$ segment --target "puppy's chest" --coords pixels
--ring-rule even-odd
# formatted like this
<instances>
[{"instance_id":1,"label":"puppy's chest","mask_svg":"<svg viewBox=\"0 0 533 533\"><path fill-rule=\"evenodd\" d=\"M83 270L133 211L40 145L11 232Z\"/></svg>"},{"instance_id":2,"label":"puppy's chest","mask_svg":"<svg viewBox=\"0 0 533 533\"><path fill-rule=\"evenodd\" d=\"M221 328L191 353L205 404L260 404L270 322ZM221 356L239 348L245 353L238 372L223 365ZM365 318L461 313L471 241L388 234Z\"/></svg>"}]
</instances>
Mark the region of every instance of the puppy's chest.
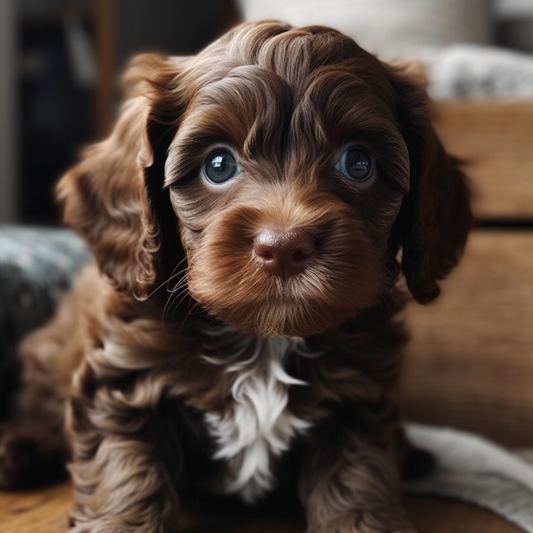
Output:
<instances>
[{"instance_id":1,"label":"puppy's chest","mask_svg":"<svg viewBox=\"0 0 533 533\"><path fill-rule=\"evenodd\" d=\"M274 486L273 462L288 449L296 436L305 433L311 424L293 414L288 407L289 393L291 387L306 387L305 383L287 374L283 367L284 360L290 353L303 348L296 341L280 338L258 340L249 338L250 345L246 347L247 357L244 361L226 366L223 371L229 373L233 379L231 389L228 393L231 397L229 404L224 411L207 413L206 420L210 433L216 444L215 459L226 461L227 466L226 475L222 482L221 490L227 493L238 493L243 500L252 502ZM214 364L219 364L220 360L205 358Z\"/></svg>"}]
</instances>

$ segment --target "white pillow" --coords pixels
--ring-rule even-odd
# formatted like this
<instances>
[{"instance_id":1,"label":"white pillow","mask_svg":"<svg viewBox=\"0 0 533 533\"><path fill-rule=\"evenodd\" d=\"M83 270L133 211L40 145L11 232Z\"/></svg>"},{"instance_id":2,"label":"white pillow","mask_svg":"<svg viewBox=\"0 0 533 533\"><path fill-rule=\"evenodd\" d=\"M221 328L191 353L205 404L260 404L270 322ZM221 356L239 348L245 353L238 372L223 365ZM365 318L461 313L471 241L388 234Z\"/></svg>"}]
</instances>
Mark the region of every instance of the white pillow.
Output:
<instances>
[{"instance_id":1,"label":"white pillow","mask_svg":"<svg viewBox=\"0 0 533 533\"><path fill-rule=\"evenodd\" d=\"M275 19L284 21L296 26L318 24L333 27L351 37L364 47L374 52L384 52L387 56L396 50L402 56L401 49L410 49L416 46L439 46L455 43L465 43L488 44L491 39L491 0L238 0L245 20Z\"/></svg>"}]
</instances>

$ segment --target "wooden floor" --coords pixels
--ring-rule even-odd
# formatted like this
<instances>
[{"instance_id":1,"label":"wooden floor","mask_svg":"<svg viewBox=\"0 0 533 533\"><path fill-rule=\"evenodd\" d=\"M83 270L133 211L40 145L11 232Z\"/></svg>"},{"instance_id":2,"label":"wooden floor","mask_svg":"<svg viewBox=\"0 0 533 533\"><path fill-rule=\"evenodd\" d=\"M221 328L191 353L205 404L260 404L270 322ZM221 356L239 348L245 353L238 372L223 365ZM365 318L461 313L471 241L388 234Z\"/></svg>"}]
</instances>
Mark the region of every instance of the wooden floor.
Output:
<instances>
[{"instance_id":1,"label":"wooden floor","mask_svg":"<svg viewBox=\"0 0 533 533\"><path fill-rule=\"evenodd\" d=\"M0 532L5 533L61 533L66 531L66 517L72 501L70 484L66 483L41 491L26 493L0 493ZM412 520L420 533L520 533L521 530L489 512L478 509L468 505L428 498L406 497L405 503ZM217 523L216 533L304 533L304 525L298 520L288 520L284 523L254 521L253 517L244 521ZM212 521L198 519L185 512L178 529L181 533L206 533L214 530Z\"/></svg>"}]
</instances>

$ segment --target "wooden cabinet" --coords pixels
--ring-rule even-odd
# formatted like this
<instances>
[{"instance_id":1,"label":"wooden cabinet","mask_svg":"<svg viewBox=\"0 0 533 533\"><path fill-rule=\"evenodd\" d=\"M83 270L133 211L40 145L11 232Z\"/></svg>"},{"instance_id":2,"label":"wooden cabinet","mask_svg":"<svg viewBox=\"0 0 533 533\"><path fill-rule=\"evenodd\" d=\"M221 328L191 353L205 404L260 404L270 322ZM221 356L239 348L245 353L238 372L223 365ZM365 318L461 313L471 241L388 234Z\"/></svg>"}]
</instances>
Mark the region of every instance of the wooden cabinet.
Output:
<instances>
[{"instance_id":1,"label":"wooden cabinet","mask_svg":"<svg viewBox=\"0 0 533 533\"><path fill-rule=\"evenodd\" d=\"M425 307L413 303L407 308L406 319L412 334L399 391L401 403L405 417L429 423L452 426L474 431L508 445L533 446L533 101L506 103L441 103L435 106L435 124L447 149L464 160L475 193L473 205L478 225L471 234L462 263L442 285L442 295L435 303Z\"/></svg>"}]
</instances>

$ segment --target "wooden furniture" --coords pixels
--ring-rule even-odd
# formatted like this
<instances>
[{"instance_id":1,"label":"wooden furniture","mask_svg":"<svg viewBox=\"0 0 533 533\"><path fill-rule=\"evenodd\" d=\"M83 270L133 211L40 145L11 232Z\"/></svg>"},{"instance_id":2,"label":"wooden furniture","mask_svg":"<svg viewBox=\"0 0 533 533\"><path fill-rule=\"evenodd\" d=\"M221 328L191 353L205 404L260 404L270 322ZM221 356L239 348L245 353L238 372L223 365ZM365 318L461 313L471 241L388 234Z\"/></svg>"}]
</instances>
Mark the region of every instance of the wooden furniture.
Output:
<instances>
[{"instance_id":1,"label":"wooden furniture","mask_svg":"<svg viewBox=\"0 0 533 533\"><path fill-rule=\"evenodd\" d=\"M411 304L406 317L413 336L398 394L406 417L428 423L453 426L480 433L505 445L533 447L533 101L494 103L441 103L435 106L435 124L447 149L464 160L474 191L474 209L478 225L471 234L462 263L442 285L442 295L434 304L426 307Z\"/></svg>"}]
</instances>

